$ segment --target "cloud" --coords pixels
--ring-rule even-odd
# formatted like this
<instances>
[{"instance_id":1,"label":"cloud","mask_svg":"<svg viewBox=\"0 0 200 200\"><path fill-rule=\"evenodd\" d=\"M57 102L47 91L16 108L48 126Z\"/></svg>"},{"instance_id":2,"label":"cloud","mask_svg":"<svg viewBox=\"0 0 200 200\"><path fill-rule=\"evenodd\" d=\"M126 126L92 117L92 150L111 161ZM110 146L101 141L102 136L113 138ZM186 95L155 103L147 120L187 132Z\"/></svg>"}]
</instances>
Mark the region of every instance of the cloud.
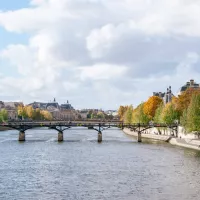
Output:
<instances>
[{"instance_id":1,"label":"cloud","mask_svg":"<svg viewBox=\"0 0 200 200\"><path fill-rule=\"evenodd\" d=\"M18 34L25 34L29 36L28 44L9 44L0 50L0 59L10 64L0 67L0 91L3 96L17 96L20 92L20 97L27 102L39 99L48 100L56 96L61 101L71 99L76 106L83 107L91 107L114 108L120 104L136 104L147 99L154 91L162 91L171 84L175 91L190 78L198 78L200 74L199 66L200 44L199 40L200 34L200 2L195 0L121 0L59 0L35 0L31 0L29 7L13 11L0 12L0 24L5 30ZM17 68L19 76L13 77L5 76L1 71L1 67L7 67L11 64Z\"/></svg>"}]
</instances>

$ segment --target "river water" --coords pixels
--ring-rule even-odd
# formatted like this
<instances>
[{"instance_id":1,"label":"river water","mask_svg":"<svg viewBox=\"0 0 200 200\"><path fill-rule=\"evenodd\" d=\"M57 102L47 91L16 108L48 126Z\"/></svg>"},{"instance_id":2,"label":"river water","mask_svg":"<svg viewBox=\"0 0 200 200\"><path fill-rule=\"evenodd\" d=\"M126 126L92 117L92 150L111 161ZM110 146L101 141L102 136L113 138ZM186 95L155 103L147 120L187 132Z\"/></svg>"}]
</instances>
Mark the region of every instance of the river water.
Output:
<instances>
[{"instance_id":1,"label":"river water","mask_svg":"<svg viewBox=\"0 0 200 200\"><path fill-rule=\"evenodd\" d=\"M22 200L32 199L36 200L41 199L72 200L96 200L94 199L107 200L200 200L200 156L199 152L169 145L161 142L149 141L144 141L140 144L136 142L135 138L126 135L120 130L114 129L103 132L103 141L100 145L96 142L97 138L97 133L93 130L81 129L65 131L64 136L65 141L61 143L57 143L57 132L48 129L44 130L31 130L26 132L26 142L21 143L17 141L18 135L18 131L10 131L0 132L0 199L4 200L11 199Z\"/></svg>"}]
</instances>

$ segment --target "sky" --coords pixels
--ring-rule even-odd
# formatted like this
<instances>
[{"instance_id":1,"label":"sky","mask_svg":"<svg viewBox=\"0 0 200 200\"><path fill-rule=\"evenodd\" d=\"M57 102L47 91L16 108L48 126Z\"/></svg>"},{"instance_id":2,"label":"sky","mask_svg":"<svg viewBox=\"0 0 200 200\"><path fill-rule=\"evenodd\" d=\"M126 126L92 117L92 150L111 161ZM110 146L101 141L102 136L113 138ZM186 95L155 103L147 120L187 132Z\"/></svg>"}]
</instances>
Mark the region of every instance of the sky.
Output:
<instances>
[{"instance_id":1,"label":"sky","mask_svg":"<svg viewBox=\"0 0 200 200\"><path fill-rule=\"evenodd\" d=\"M200 84L200 1L194 0L77 0L0 0L0 101L22 101L26 104L35 101L41 101L48 102L54 98L61 104L68 100L76 109L87 108L116 109L121 105L131 105L136 106L140 103L145 101L155 92L165 92L168 86L172 86L173 93L177 95L181 86L191 79Z\"/></svg>"}]
</instances>

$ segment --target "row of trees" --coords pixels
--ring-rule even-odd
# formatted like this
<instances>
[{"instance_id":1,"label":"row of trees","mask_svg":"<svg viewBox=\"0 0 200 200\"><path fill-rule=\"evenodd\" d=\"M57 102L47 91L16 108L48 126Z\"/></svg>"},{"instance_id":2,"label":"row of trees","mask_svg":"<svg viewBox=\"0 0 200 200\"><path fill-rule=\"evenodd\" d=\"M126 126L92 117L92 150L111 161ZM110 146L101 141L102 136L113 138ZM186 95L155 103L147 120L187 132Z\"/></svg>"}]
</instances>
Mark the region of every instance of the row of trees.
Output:
<instances>
[{"instance_id":1,"label":"row of trees","mask_svg":"<svg viewBox=\"0 0 200 200\"><path fill-rule=\"evenodd\" d=\"M128 106L120 106L118 111L118 115L119 115L121 120L123 120L127 123L147 123L152 120L156 123L163 123L170 124L175 122L177 119L183 127L184 126L187 131L200 131L200 89L189 88L184 92L177 97L173 97L171 102L165 105L160 97L153 96L149 98L146 102L140 104L134 109L132 105Z\"/></svg>"},{"instance_id":2,"label":"row of trees","mask_svg":"<svg viewBox=\"0 0 200 200\"><path fill-rule=\"evenodd\" d=\"M24 106L20 105L18 108L18 115L20 118L27 119L27 118L35 120L52 120L53 118L51 113L46 110L40 110L39 108L35 109L34 110L32 106Z\"/></svg>"},{"instance_id":3,"label":"row of trees","mask_svg":"<svg viewBox=\"0 0 200 200\"><path fill-rule=\"evenodd\" d=\"M8 118L8 114L7 110L3 109L1 109L0 112L0 122L3 122L7 120Z\"/></svg>"}]
</instances>

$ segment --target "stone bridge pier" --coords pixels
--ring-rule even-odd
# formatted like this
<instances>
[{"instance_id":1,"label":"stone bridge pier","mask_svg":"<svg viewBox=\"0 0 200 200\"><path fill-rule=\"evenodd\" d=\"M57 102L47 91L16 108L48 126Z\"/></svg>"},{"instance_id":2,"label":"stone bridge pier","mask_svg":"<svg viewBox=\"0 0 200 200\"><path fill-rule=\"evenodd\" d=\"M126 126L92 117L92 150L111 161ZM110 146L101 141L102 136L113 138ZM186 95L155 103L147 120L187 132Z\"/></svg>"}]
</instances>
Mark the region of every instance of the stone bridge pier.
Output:
<instances>
[{"instance_id":1,"label":"stone bridge pier","mask_svg":"<svg viewBox=\"0 0 200 200\"><path fill-rule=\"evenodd\" d=\"M19 135L18 141L25 141L25 131L21 131L20 130Z\"/></svg>"},{"instance_id":2,"label":"stone bridge pier","mask_svg":"<svg viewBox=\"0 0 200 200\"><path fill-rule=\"evenodd\" d=\"M102 141L102 132L100 130L98 133L98 142L101 143Z\"/></svg>"},{"instance_id":3,"label":"stone bridge pier","mask_svg":"<svg viewBox=\"0 0 200 200\"><path fill-rule=\"evenodd\" d=\"M64 132L60 131L58 133L58 142L62 142L63 140L63 133Z\"/></svg>"},{"instance_id":4,"label":"stone bridge pier","mask_svg":"<svg viewBox=\"0 0 200 200\"><path fill-rule=\"evenodd\" d=\"M141 132L139 130L137 140L139 143L143 141L142 140Z\"/></svg>"}]
</instances>

